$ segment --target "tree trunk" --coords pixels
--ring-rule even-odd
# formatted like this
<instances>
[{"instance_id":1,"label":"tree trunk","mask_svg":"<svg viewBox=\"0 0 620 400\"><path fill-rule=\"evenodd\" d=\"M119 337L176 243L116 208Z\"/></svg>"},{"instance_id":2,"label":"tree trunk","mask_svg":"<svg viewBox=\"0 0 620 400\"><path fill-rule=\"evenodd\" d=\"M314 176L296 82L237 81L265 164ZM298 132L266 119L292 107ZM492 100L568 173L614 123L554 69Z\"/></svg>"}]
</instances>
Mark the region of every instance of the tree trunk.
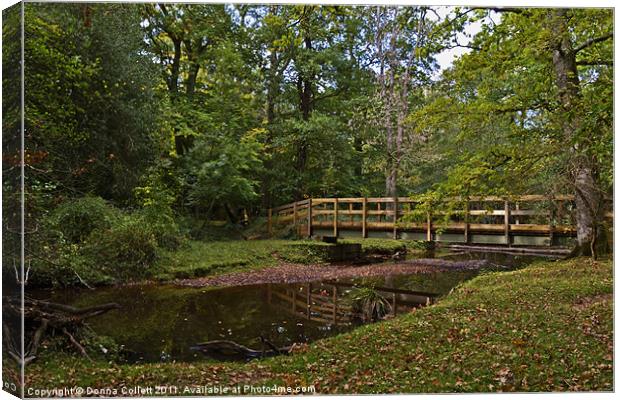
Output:
<instances>
[{"instance_id":1,"label":"tree trunk","mask_svg":"<svg viewBox=\"0 0 620 400\"><path fill-rule=\"evenodd\" d=\"M579 76L577 70L576 53L571 42L568 20L567 9L558 9L553 11L551 17L553 61L561 106L565 120L563 122L562 130L567 143L571 143L581 125L581 115L578 109L581 97ZM571 150L573 155L570 167L573 178L575 195L577 243L572 255L595 255L596 241L599 233L597 227L599 226L601 197L599 192L592 161L584 154L579 144L575 144Z\"/></svg>"},{"instance_id":2,"label":"tree trunk","mask_svg":"<svg viewBox=\"0 0 620 400\"><path fill-rule=\"evenodd\" d=\"M174 37L172 39L174 47L174 54L172 62L171 72L168 78L168 89L174 99L178 93L178 84L180 71L181 49L181 39Z\"/></svg>"},{"instance_id":3,"label":"tree trunk","mask_svg":"<svg viewBox=\"0 0 620 400\"><path fill-rule=\"evenodd\" d=\"M300 73L297 82L297 86L300 103L300 109L303 121L309 121L312 109L312 77L304 76ZM304 137L300 139L297 149L296 171L297 171L300 181L295 196L295 200L299 200L303 199L304 189L303 174L306 168L308 153L308 144L307 139ZM306 36L304 39L306 49L312 50L312 41L310 37Z\"/></svg>"},{"instance_id":4,"label":"tree trunk","mask_svg":"<svg viewBox=\"0 0 620 400\"><path fill-rule=\"evenodd\" d=\"M596 187L592 170L589 166L579 165L575 172L575 191L576 215L577 245L572 255L578 256L579 255L596 256L597 227L598 227L600 197Z\"/></svg>"}]
</instances>

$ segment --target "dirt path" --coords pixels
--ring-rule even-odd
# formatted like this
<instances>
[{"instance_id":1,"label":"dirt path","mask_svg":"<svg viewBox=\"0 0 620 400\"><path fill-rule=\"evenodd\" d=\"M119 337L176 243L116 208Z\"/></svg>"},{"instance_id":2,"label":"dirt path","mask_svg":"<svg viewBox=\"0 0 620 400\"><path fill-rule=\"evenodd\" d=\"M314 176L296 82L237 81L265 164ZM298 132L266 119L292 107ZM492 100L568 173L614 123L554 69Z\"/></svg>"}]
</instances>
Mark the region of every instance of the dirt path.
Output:
<instances>
[{"instance_id":1,"label":"dirt path","mask_svg":"<svg viewBox=\"0 0 620 400\"><path fill-rule=\"evenodd\" d=\"M287 283L310 282L346 278L355 278L439 272L449 270L462 270L479 269L490 264L484 261L463 261L459 262L436 259L418 259L393 263L354 265L326 265L322 264L308 265L283 263L276 267L253 271L241 272L201 278L179 280L174 283L184 286L197 287L219 286L219 287L248 285L270 283Z\"/></svg>"}]
</instances>

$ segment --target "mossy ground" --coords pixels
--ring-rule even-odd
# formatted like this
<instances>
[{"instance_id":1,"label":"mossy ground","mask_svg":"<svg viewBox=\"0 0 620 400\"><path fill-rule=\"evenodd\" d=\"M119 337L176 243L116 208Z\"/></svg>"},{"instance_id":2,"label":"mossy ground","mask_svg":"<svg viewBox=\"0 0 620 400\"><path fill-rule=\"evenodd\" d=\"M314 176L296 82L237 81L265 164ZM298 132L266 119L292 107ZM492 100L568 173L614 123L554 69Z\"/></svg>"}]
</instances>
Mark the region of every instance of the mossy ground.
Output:
<instances>
[{"instance_id":1,"label":"mossy ground","mask_svg":"<svg viewBox=\"0 0 620 400\"><path fill-rule=\"evenodd\" d=\"M613 390L613 283L611 262L580 258L566 261L536 263L517 271L486 273L463 284L436 304L387 321L362 327L351 332L316 342L295 354L245 364L204 361L193 363L169 363L138 365L122 365L102 360L91 362L77 356L61 352L46 352L26 370L27 386L33 388L73 386L107 387L168 385L185 386L220 385L315 385L317 393L397 393L525 391Z\"/></svg>"}]
</instances>

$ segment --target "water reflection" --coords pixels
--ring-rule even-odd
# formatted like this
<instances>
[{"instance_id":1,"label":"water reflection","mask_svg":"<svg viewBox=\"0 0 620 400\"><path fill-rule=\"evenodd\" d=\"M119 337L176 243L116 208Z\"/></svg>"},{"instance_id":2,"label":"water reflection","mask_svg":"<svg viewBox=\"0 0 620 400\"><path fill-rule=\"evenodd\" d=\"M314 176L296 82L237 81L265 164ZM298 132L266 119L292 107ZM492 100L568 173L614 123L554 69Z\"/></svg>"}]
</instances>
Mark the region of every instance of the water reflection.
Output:
<instances>
[{"instance_id":1,"label":"water reflection","mask_svg":"<svg viewBox=\"0 0 620 400\"><path fill-rule=\"evenodd\" d=\"M408 312L412 308L432 301L432 294L444 295L458 284L476 275L479 271L463 270L430 273L284 285L260 285L211 289L182 288L169 285L143 285L102 288L94 290L68 290L36 293L37 297L80 307L111 302L118 302L122 308L91 320L89 324L97 334L109 336L129 351L128 362L173 361L190 361L204 355L189 348L197 343L219 340L229 340L250 348L260 348L259 336L264 337L276 346L283 347L315 340L346 331L359 324L348 296L356 286L372 286L389 302L394 312ZM470 259L491 258L494 263L515 267L527 264L533 258L526 256L498 256L487 253L483 255L470 253L446 258Z\"/></svg>"}]
</instances>

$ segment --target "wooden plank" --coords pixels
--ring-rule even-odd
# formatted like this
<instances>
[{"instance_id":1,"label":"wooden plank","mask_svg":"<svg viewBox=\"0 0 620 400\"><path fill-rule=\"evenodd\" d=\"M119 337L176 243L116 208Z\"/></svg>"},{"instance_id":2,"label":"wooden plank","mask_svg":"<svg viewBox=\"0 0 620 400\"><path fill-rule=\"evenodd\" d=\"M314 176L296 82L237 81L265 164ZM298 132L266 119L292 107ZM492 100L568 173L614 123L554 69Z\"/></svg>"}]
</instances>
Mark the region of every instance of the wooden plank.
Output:
<instances>
[{"instance_id":1,"label":"wooden plank","mask_svg":"<svg viewBox=\"0 0 620 400\"><path fill-rule=\"evenodd\" d=\"M293 225L296 225L297 223L297 216L298 218L297 211L297 203L294 203L293 212Z\"/></svg>"},{"instance_id":2,"label":"wooden plank","mask_svg":"<svg viewBox=\"0 0 620 400\"><path fill-rule=\"evenodd\" d=\"M488 202L519 201L523 202L536 201L544 201L549 200L549 197L545 195L520 195L516 196L470 196L468 200L476 202ZM395 199L392 197L367 197L366 200L369 203L391 203ZM561 201L574 201L574 195L555 195L552 200ZM421 201L411 197L397 197L399 203L408 203L412 204L417 203ZM361 203L364 198L339 198L340 203ZM334 199L332 198L315 198L313 202L316 205L324 203L332 203ZM459 196L445 198L445 201L463 201L463 198ZM292 208L292 203L275 208L274 211L286 208ZM307 203L308 199L298 202L298 206Z\"/></svg>"},{"instance_id":3,"label":"wooden plank","mask_svg":"<svg viewBox=\"0 0 620 400\"><path fill-rule=\"evenodd\" d=\"M470 210L470 215L475 216L501 216L505 215L505 210Z\"/></svg>"},{"instance_id":4,"label":"wooden plank","mask_svg":"<svg viewBox=\"0 0 620 400\"><path fill-rule=\"evenodd\" d=\"M296 202L287 204L277 207L273 208L273 211L276 212L293 208L295 204L299 207L304 206L308 204L308 200L303 200Z\"/></svg>"},{"instance_id":5,"label":"wooden plank","mask_svg":"<svg viewBox=\"0 0 620 400\"><path fill-rule=\"evenodd\" d=\"M366 238L367 236L367 225L366 227L367 222L366 217L367 219L367 203L366 198L364 198L362 204L362 238Z\"/></svg>"},{"instance_id":6,"label":"wooden plank","mask_svg":"<svg viewBox=\"0 0 620 400\"><path fill-rule=\"evenodd\" d=\"M522 224L510 224L510 231L512 235L519 233L533 233L548 234L549 230L549 225L545 224ZM502 235L506 232L504 223L492 224L479 224L470 222L468 228L468 234L488 232ZM393 230L393 222L380 222L366 221L366 231L389 231ZM453 231L459 232L464 232L466 223L453 223L446 225L440 225L434 226L431 222L431 232L435 231L437 228L441 228L448 232ZM423 223L409 223L402 225L399 229L411 231L428 232L428 222ZM352 230L358 230L362 229L362 222L339 221L339 229ZM554 233L571 234L575 233L575 228L569 225L563 226L558 225L554 227ZM333 221L313 221L313 228L333 229Z\"/></svg>"},{"instance_id":7,"label":"wooden plank","mask_svg":"<svg viewBox=\"0 0 620 400\"><path fill-rule=\"evenodd\" d=\"M389 203L393 202L393 197L368 197L367 200L368 202L375 203Z\"/></svg>"},{"instance_id":8,"label":"wooden plank","mask_svg":"<svg viewBox=\"0 0 620 400\"><path fill-rule=\"evenodd\" d=\"M519 209L515 210L511 210L511 215L518 216L539 216L546 215L546 212L545 212L541 210L526 210Z\"/></svg>"},{"instance_id":9,"label":"wooden plank","mask_svg":"<svg viewBox=\"0 0 620 400\"><path fill-rule=\"evenodd\" d=\"M316 205L333 203L335 199L331 198L313 198L312 200L312 204L316 206Z\"/></svg>"},{"instance_id":10,"label":"wooden plank","mask_svg":"<svg viewBox=\"0 0 620 400\"><path fill-rule=\"evenodd\" d=\"M501 216L505 215L505 210L470 210L470 215L475 216ZM543 211L533 210L524 210L521 209L517 210L511 210L510 214L514 216L538 216L547 215L547 213Z\"/></svg>"},{"instance_id":11,"label":"wooden plank","mask_svg":"<svg viewBox=\"0 0 620 400\"><path fill-rule=\"evenodd\" d=\"M338 198L338 201L341 203L360 203L362 202L364 198Z\"/></svg>"}]
</instances>

